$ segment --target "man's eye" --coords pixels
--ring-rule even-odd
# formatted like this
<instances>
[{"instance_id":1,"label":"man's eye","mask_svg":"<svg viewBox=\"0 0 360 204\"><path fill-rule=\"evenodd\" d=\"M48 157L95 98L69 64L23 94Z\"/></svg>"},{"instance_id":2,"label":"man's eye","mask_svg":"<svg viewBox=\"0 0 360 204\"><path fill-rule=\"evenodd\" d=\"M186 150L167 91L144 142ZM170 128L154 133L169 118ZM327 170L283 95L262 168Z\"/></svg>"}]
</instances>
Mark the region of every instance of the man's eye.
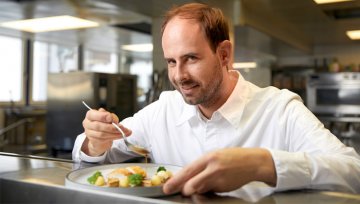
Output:
<instances>
[{"instance_id":1,"label":"man's eye","mask_svg":"<svg viewBox=\"0 0 360 204\"><path fill-rule=\"evenodd\" d=\"M193 56L189 56L188 59L188 61L193 61L197 60L197 57Z\"/></svg>"},{"instance_id":2,"label":"man's eye","mask_svg":"<svg viewBox=\"0 0 360 204\"><path fill-rule=\"evenodd\" d=\"M175 66L176 64L175 60L167 60L167 64L170 66Z\"/></svg>"}]
</instances>

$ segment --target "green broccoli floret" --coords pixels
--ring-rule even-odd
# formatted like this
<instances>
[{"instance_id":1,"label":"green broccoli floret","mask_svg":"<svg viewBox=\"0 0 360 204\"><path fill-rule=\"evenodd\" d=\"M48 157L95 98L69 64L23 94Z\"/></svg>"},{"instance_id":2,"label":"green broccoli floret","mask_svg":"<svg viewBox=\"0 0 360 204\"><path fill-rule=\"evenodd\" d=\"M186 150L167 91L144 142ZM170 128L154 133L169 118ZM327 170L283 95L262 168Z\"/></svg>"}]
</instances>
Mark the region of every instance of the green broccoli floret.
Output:
<instances>
[{"instance_id":1,"label":"green broccoli floret","mask_svg":"<svg viewBox=\"0 0 360 204\"><path fill-rule=\"evenodd\" d=\"M128 177L129 185L133 187L136 186L141 186L143 179L144 179L142 175L140 174L133 174L129 176Z\"/></svg>"},{"instance_id":2,"label":"green broccoli floret","mask_svg":"<svg viewBox=\"0 0 360 204\"><path fill-rule=\"evenodd\" d=\"M158 166L157 172L164 171L166 172L167 171L165 167L161 166L159 168Z\"/></svg>"},{"instance_id":3,"label":"green broccoli floret","mask_svg":"<svg viewBox=\"0 0 360 204\"><path fill-rule=\"evenodd\" d=\"M103 176L102 175L100 171L96 171L93 175L87 178L87 181L91 184L95 184L96 181L99 176Z\"/></svg>"}]
</instances>

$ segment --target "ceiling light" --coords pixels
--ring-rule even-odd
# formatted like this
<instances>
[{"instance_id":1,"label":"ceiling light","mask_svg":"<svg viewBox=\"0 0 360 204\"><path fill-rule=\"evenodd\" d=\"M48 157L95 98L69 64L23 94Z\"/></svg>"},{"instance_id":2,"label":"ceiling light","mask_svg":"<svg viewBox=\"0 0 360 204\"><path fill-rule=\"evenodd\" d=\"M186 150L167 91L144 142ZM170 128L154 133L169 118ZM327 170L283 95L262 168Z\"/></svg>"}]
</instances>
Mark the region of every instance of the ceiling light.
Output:
<instances>
[{"instance_id":1,"label":"ceiling light","mask_svg":"<svg viewBox=\"0 0 360 204\"><path fill-rule=\"evenodd\" d=\"M153 45L151 44L132 44L130 45L123 45L122 48L124 50L136 52L151 52L153 49Z\"/></svg>"},{"instance_id":2,"label":"ceiling light","mask_svg":"<svg viewBox=\"0 0 360 204\"><path fill-rule=\"evenodd\" d=\"M331 3L335 3L349 1L354 1L352 0L313 0L318 4L322 4Z\"/></svg>"},{"instance_id":3,"label":"ceiling light","mask_svg":"<svg viewBox=\"0 0 360 204\"><path fill-rule=\"evenodd\" d=\"M350 31L347 31L346 33L350 39L355 40L359 40L360 38L360 30L354 30Z\"/></svg>"},{"instance_id":4,"label":"ceiling light","mask_svg":"<svg viewBox=\"0 0 360 204\"><path fill-rule=\"evenodd\" d=\"M94 27L99 26L99 23L83 19L70 16L53 16L55 17L50 17L31 19L15 21L5 22L0 24L1 26L14 29L30 32L35 33L40 32L44 32L61 30L76 29Z\"/></svg>"},{"instance_id":5,"label":"ceiling light","mask_svg":"<svg viewBox=\"0 0 360 204\"><path fill-rule=\"evenodd\" d=\"M248 68L256 68L257 64L254 62L236 62L238 63L233 63L233 68L237 69Z\"/></svg>"}]
</instances>

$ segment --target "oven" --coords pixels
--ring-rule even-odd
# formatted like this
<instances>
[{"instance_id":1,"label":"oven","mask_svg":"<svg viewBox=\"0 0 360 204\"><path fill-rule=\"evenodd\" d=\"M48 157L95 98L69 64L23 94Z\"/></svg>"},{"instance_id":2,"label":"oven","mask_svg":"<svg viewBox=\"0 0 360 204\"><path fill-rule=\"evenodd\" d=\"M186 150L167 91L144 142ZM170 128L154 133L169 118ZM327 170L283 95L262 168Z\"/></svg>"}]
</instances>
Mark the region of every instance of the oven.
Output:
<instances>
[{"instance_id":1,"label":"oven","mask_svg":"<svg viewBox=\"0 0 360 204\"><path fill-rule=\"evenodd\" d=\"M337 116L356 115L360 116L360 73L352 72L346 72L342 73L322 73L314 74L310 75L307 81L307 105L310 110L317 114L327 114Z\"/></svg>"},{"instance_id":2,"label":"oven","mask_svg":"<svg viewBox=\"0 0 360 204\"><path fill-rule=\"evenodd\" d=\"M307 81L307 90L306 104L311 111L320 119L329 130L347 145L355 148L360 154L360 73L356 72L345 72L341 73L318 73L309 75Z\"/></svg>"}]
</instances>

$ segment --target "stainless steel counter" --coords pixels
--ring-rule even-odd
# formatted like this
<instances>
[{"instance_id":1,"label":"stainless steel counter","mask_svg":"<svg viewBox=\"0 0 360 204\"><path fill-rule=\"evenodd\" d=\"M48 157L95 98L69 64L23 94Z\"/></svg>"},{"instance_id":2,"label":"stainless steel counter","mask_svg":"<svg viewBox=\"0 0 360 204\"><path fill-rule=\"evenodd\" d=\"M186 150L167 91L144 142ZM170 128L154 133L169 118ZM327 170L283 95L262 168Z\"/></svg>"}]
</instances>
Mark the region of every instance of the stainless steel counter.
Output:
<instances>
[{"instance_id":1,"label":"stainless steel counter","mask_svg":"<svg viewBox=\"0 0 360 204\"><path fill-rule=\"evenodd\" d=\"M71 189L64 186L66 174L73 170L90 166L90 164L84 163L74 163L68 160L20 155L0 152L0 203L103 203L265 203L274 203L279 204L286 203L305 203L309 204L328 203L360 203L360 195L333 192L319 191L294 191L278 193L273 193L271 189L258 184L244 188L230 194L215 195L217 194L196 195L189 197L185 197L178 195L156 198L147 198L120 194L79 189Z\"/></svg>"}]
</instances>

